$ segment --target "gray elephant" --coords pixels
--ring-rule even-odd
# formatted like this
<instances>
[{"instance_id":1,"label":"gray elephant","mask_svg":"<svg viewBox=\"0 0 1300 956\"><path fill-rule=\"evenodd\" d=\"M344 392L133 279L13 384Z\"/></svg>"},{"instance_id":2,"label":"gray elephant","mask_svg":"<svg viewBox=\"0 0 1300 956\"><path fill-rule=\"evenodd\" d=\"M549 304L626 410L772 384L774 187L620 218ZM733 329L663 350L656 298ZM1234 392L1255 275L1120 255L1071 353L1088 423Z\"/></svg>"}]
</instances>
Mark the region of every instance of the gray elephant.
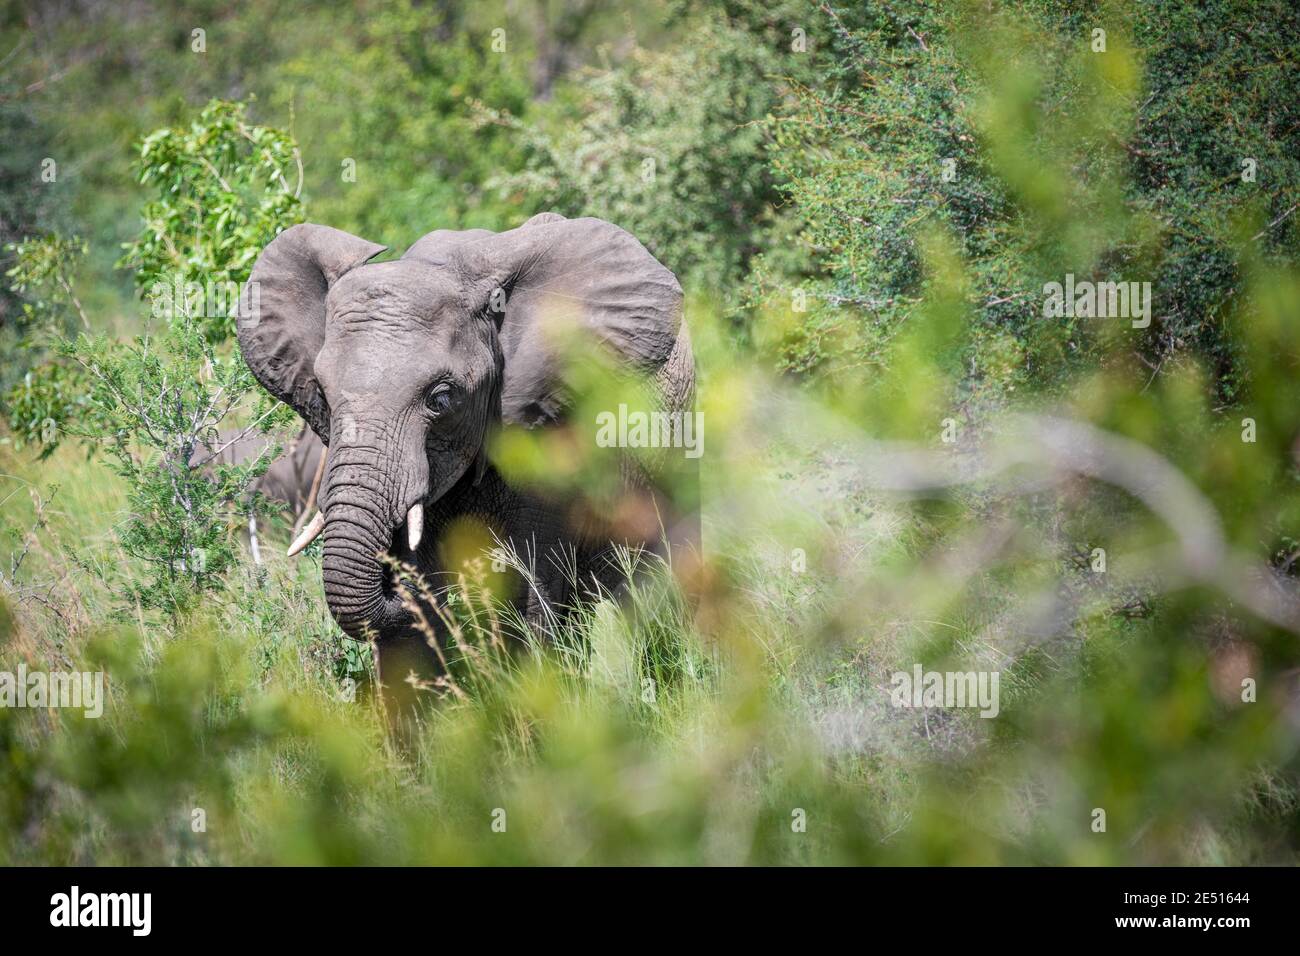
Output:
<instances>
[{"instance_id":1,"label":"gray elephant","mask_svg":"<svg viewBox=\"0 0 1300 956\"><path fill-rule=\"evenodd\" d=\"M691 543L698 526L655 482L651 467L623 467L626 490L663 519L652 529L580 506L573 495L507 482L488 453L498 429L563 428L573 405L554 331L575 327L624 374L645 384L659 410L683 415L693 402L695 373L679 282L633 236L606 221L544 213L507 232L437 230L422 237L399 259L371 263L386 247L325 226L304 223L284 231L262 251L241 299L237 337L248 365L266 390L295 409L328 447L318 515L294 547L323 532L323 591L333 616L349 637L375 637L385 691L433 659L410 606L421 599L395 577L385 556L412 565L431 581L448 570L439 543L446 530L466 515L486 524L500 541L530 558L537 580L515 583L508 598L534 622L572 604L584 582L616 588L620 574L611 557L618 545L658 550L666 538Z\"/></svg>"},{"instance_id":2,"label":"gray elephant","mask_svg":"<svg viewBox=\"0 0 1300 956\"><path fill-rule=\"evenodd\" d=\"M314 504L313 488L325 449L323 442L305 425L250 489L271 501L286 505L295 519ZM193 460L200 459L214 466L220 464L239 465L253 460L273 444L275 439L268 435L246 429L221 429L211 448L195 452Z\"/></svg>"},{"instance_id":3,"label":"gray elephant","mask_svg":"<svg viewBox=\"0 0 1300 956\"><path fill-rule=\"evenodd\" d=\"M257 521L252 509L252 495L257 494L270 501L285 505L294 521L294 535L298 533L313 508L321 479L325 447L310 428L304 426L261 476L247 490L246 500L241 503L248 513L249 544L255 563L261 563ZM264 453L275 442L272 437L249 429L230 428L220 430L214 438L192 454L190 464L211 472L218 465L240 465L251 461Z\"/></svg>"}]
</instances>

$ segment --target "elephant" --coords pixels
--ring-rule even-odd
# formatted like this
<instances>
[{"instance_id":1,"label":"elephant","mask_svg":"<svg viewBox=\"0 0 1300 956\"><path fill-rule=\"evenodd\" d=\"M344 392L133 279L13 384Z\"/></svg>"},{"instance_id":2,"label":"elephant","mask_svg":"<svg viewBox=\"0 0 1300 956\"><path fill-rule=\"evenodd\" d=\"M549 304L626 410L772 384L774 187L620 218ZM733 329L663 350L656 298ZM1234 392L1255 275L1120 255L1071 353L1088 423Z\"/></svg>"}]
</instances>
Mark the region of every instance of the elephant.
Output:
<instances>
[{"instance_id":1,"label":"elephant","mask_svg":"<svg viewBox=\"0 0 1300 956\"><path fill-rule=\"evenodd\" d=\"M314 503L312 493L317 471L324 453L324 444L305 424L279 456L249 490L288 507L290 514L297 518ZM274 444L273 437L245 429L230 428L219 431L211 449L195 452L194 459L209 459L213 466L220 464L239 465L252 460Z\"/></svg>"},{"instance_id":2,"label":"elephant","mask_svg":"<svg viewBox=\"0 0 1300 956\"><path fill-rule=\"evenodd\" d=\"M619 469L626 492L660 517L653 529L580 505L581 491L549 492L504 475L492 452L494 436L513 430L564 429L574 405L556 332L573 329L621 374L641 383L657 410L685 415L694 404L695 366L678 279L632 235L606 220L541 213L507 232L434 230L418 240L399 258L371 262L387 248L329 226L307 223L284 229L261 251L241 296L237 318L238 345L257 380L271 395L292 406L329 449L319 493L320 511L291 551L323 533L322 574L325 601L343 632L356 640L374 640L380 686L387 695L409 674L438 672L419 593L392 566L398 561L430 580L452 571L439 542L450 527L466 516L485 524L500 543L530 556L536 580L514 582L505 598L530 622L545 622L572 605L584 586L618 589L623 574L613 556L622 547L659 552L698 545L698 520L655 483L653 464L631 464Z\"/></svg>"},{"instance_id":3,"label":"elephant","mask_svg":"<svg viewBox=\"0 0 1300 956\"><path fill-rule=\"evenodd\" d=\"M256 518L252 510L252 496L257 495L287 506L290 514L295 520L294 530L296 534L314 503L320 480L325 449L320 439L305 424L285 450L249 488L243 504L248 510L249 543L255 563L261 564L259 537ZM218 465L241 465L254 459L275 443L272 437L247 429L225 428L192 454L190 464L211 472Z\"/></svg>"}]
</instances>

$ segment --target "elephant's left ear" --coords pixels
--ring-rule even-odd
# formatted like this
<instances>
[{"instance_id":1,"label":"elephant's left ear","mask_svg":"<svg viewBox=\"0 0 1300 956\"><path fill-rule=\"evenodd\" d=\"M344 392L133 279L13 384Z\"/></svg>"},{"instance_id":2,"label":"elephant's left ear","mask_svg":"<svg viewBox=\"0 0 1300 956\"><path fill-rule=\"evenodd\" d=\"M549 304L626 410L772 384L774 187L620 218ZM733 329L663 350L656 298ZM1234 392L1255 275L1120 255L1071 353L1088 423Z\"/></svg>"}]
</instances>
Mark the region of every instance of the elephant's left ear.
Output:
<instances>
[{"instance_id":1,"label":"elephant's left ear","mask_svg":"<svg viewBox=\"0 0 1300 956\"><path fill-rule=\"evenodd\" d=\"M682 290L675 276L634 237L614 224L595 218L568 219L553 213L542 213L514 230L463 241L451 253L473 299L497 314L504 357L502 412L506 420L529 423L552 412L556 377L545 328L554 321L576 320L626 366L651 373L669 359L682 321Z\"/></svg>"},{"instance_id":2,"label":"elephant's left ear","mask_svg":"<svg viewBox=\"0 0 1300 956\"><path fill-rule=\"evenodd\" d=\"M314 362L325 340L327 292L342 275L384 251L386 247L326 226L300 223L282 232L261 253L242 292L237 317L237 336L244 358L257 379L274 396L294 408L326 443L329 439L329 410L314 373Z\"/></svg>"}]
</instances>

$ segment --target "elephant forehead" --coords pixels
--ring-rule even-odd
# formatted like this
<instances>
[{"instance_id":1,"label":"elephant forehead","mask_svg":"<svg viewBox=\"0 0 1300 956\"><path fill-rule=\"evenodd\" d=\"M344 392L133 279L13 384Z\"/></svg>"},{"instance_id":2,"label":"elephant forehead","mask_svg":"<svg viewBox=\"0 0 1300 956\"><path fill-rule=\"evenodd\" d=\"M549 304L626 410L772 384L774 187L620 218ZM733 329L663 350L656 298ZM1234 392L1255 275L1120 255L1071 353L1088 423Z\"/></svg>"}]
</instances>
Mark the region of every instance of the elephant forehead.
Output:
<instances>
[{"instance_id":1,"label":"elephant forehead","mask_svg":"<svg viewBox=\"0 0 1300 956\"><path fill-rule=\"evenodd\" d=\"M329 292L327 303L331 316L348 323L367 323L378 321L416 322L428 327L458 307L462 308L459 285L429 267L399 260L360 267L342 277Z\"/></svg>"}]
</instances>

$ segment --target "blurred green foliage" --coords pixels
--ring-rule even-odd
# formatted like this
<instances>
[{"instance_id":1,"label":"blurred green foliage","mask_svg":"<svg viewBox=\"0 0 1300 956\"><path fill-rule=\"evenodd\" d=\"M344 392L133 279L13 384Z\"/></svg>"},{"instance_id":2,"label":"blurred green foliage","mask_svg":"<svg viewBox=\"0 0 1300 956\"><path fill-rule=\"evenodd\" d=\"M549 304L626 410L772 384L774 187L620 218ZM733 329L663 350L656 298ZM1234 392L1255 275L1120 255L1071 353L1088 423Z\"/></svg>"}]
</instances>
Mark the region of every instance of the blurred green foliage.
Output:
<instances>
[{"instance_id":1,"label":"blurred green foliage","mask_svg":"<svg viewBox=\"0 0 1300 956\"><path fill-rule=\"evenodd\" d=\"M302 50L285 63L283 82L293 86L292 121L307 148L313 213L323 220L387 244L402 246L434 228L509 228L518 210L484 190L484 182L497 171L517 165L516 148L508 136L475 124L469 102L483 102L502 109L522 110L529 101L530 89L522 57L493 53L490 43L491 8L442 8L432 5L397 3L383 7L354 27L338 29L321 50ZM518 44L523 39L516 34L506 40Z\"/></svg>"},{"instance_id":2,"label":"blurred green foliage","mask_svg":"<svg viewBox=\"0 0 1300 956\"><path fill-rule=\"evenodd\" d=\"M24 352L47 351L77 322L88 331L90 321L72 286L87 250L84 241L52 234L11 244L5 248L14 255L14 265L6 271L7 286L21 301ZM21 381L13 385L4 396L11 440L19 447L35 446L43 458L48 457L63 439L66 426L76 416L92 417L86 398L86 382L79 369L50 359L27 370Z\"/></svg>"},{"instance_id":3,"label":"blurred green foliage","mask_svg":"<svg viewBox=\"0 0 1300 956\"><path fill-rule=\"evenodd\" d=\"M72 289L72 274L87 250L86 244L78 238L67 239L55 234L39 237L35 237L7 245L5 250L13 255L16 263L5 272L10 291L26 298L22 308L28 323L46 322L62 328L61 311L75 309L84 326L88 321Z\"/></svg>"},{"instance_id":4,"label":"blurred green foliage","mask_svg":"<svg viewBox=\"0 0 1300 956\"><path fill-rule=\"evenodd\" d=\"M0 140L6 145L0 156L0 268L11 280L15 278L11 271L20 267L17 261L20 249L54 231L67 228L67 195L56 188L42 188L42 177L57 176L57 164L51 169L46 130L39 122L30 102L19 95L20 82L10 61L0 65ZM0 283L0 395L8 391L40 356L39 344L30 338L32 321L42 325L45 319L32 311L40 306L25 297L11 282Z\"/></svg>"}]
</instances>

